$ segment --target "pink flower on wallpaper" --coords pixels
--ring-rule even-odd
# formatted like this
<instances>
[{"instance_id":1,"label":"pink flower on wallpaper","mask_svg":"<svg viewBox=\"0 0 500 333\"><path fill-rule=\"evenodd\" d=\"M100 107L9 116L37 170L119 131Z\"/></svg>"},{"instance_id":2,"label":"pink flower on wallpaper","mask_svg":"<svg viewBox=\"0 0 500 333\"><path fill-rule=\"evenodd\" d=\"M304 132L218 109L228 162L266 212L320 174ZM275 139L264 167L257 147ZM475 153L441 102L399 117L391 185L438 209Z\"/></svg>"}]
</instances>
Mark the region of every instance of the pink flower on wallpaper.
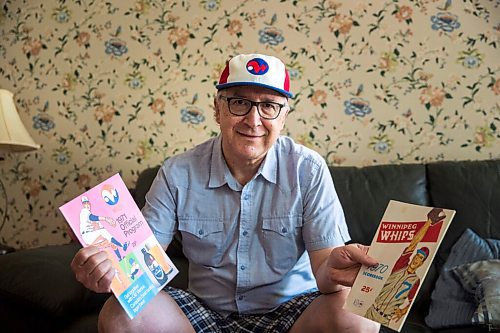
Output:
<instances>
[{"instance_id":1,"label":"pink flower on wallpaper","mask_svg":"<svg viewBox=\"0 0 500 333\"><path fill-rule=\"evenodd\" d=\"M151 105L151 109L152 109L154 113L158 113L165 110L164 109L166 104L164 100L160 98L156 98Z\"/></svg>"},{"instance_id":2,"label":"pink flower on wallpaper","mask_svg":"<svg viewBox=\"0 0 500 333\"><path fill-rule=\"evenodd\" d=\"M42 42L38 39L36 39L28 38L25 42L23 46L23 52L28 55L31 55L35 56L39 55L40 52L43 46Z\"/></svg>"},{"instance_id":3,"label":"pink flower on wallpaper","mask_svg":"<svg viewBox=\"0 0 500 333\"><path fill-rule=\"evenodd\" d=\"M411 7L405 5L400 7L396 13L395 16L399 22L407 21L411 19L413 11Z\"/></svg>"},{"instance_id":4,"label":"pink flower on wallpaper","mask_svg":"<svg viewBox=\"0 0 500 333\"><path fill-rule=\"evenodd\" d=\"M80 32L76 38L76 41L79 46L84 46L88 47L90 39L90 34L87 32Z\"/></svg>"},{"instance_id":5,"label":"pink flower on wallpaper","mask_svg":"<svg viewBox=\"0 0 500 333\"><path fill-rule=\"evenodd\" d=\"M353 24L353 20L352 17L341 14L340 14L333 17L330 23L329 28L331 32L335 32L337 31L340 33L345 34L349 33L351 29Z\"/></svg>"},{"instance_id":6,"label":"pink flower on wallpaper","mask_svg":"<svg viewBox=\"0 0 500 333\"><path fill-rule=\"evenodd\" d=\"M175 27L177 28L171 29L169 34L168 37L168 41L173 44L175 49L178 46L185 46L190 36L190 35L189 31L183 28Z\"/></svg>"},{"instance_id":7,"label":"pink flower on wallpaper","mask_svg":"<svg viewBox=\"0 0 500 333\"><path fill-rule=\"evenodd\" d=\"M89 188L91 184L90 183L91 178L90 177L88 174L80 174L77 180L77 183L78 187L83 189L85 188Z\"/></svg>"},{"instance_id":8,"label":"pink flower on wallpaper","mask_svg":"<svg viewBox=\"0 0 500 333\"><path fill-rule=\"evenodd\" d=\"M436 87L432 87L432 84L427 87L422 89L421 91L420 100L421 104L427 105L428 103L429 105L437 107L442 105L445 96L445 92L442 88Z\"/></svg>"},{"instance_id":9,"label":"pink flower on wallpaper","mask_svg":"<svg viewBox=\"0 0 500 333\"><path fill-rule=\"evenodd\" d=\"M114 115L115 115L116 111L112 106L106 105L100 105L98 106L97 106L94 112L95 119L101 122L104 122L108 123L112 121Z\"/></svg>"},{"instance_id":10,"label":"pink flower on wallpaper","mask_svg":"<svg viewBox=\"0 0 500 333\"><path fill-rule=\"evenodd\" d=\"M321 105L325 103L326 103L327 95L325 91L323 90L315 90L311 97L311 101L313 104L314 105Z\"/></svg>"},{"instance_id":11,"label":"pink flower on wallpaper","mask_svg":"<svg viewBox=\"0 0 500 333\"><path fill-rule=\"evenodd\" d=\"M38 196L42 188L42 186L39 180L35 179L28 178L24 183L23 188L23 192L25 193L29 193L29 195L34 197Z\"/></svg>"},{"instance_id":12,"label":"pink flower on wallpaper","mask_svg":"<svg viewBox=\"0 0 500 333\"><path fill-rule=\"evenodd\" d=\"M228 23L227 27L227 31L232 35L236 35L241 34L241 31L243 26L240 20L232 20Z\"/></svg>"}]
</instances>

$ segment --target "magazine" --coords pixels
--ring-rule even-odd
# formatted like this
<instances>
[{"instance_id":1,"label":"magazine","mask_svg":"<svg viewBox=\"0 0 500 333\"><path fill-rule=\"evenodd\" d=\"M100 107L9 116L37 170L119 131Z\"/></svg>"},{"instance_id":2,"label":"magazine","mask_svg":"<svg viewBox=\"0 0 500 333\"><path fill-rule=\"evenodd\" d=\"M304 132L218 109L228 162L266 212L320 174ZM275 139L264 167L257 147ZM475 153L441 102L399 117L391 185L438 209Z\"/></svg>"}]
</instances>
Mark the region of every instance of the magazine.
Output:
<instances>
[{"instance_id":1,"label":"magazine","mask_svg":"<svg viewBox=\"0 0 500 333\"><path fill-rule=\"evenodd\" d=\"M404 323L415 298L455 213L453 210L415 205L391 200L388 205L370 247L368 254L379 262L376 266L362 266L347 298L344 309L379 323L399 332Z\"/></svg>"},{"instance_id":2,"label":"magazine","mask_svg":"<svg viewBox=\"0 0 500 333\"><path fill-rule=\"evenodd\" d=\"M111 285L112 291L131 319L135 317L145 306L178 272L156 239L119 174L115 175L65 204L59 208L80 242L84 247L94 245L107 252L108 256L111 260L115 270L115 275Z\"/></svg>"}]
</instances>

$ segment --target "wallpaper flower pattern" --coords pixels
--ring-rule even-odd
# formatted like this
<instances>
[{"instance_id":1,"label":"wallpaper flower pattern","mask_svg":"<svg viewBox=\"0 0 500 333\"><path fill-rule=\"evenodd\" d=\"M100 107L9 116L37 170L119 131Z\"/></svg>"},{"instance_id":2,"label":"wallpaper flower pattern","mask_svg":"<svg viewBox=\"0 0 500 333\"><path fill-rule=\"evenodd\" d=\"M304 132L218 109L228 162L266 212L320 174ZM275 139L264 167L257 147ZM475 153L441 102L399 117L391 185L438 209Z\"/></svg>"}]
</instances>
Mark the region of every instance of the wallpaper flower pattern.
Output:
<instances>
[{"instance_id":1,"label":"wallpaper flower pattern","mask_svg":"<svg viewBox=\"0 0 500 333\"><path fill-rule=\"evenodd\" d=\"M0 87L14 92L20 115L32 135L43 148L33 153L9 155L1 162L1 178L6 186L8 202L8 219L1 237L4 242L19 249L67 242L66 225L58 210L60 205L118 171L132 188L139 172L216 135L218 128L213 118L212 102L218 75L231 55L253 52L275 54L289 66L295 96L284 133L318 151L332 165L366 165L392 163L415 163L441 160L500 158L499 132L500 120L500 74L498 45L500 41L500 2L496 0L386 0L374 1L284 0L253 1L205 0L162 1L158 0L115 1L87 0L6 0L0 12Z\"/></svg>"}]
</instances>

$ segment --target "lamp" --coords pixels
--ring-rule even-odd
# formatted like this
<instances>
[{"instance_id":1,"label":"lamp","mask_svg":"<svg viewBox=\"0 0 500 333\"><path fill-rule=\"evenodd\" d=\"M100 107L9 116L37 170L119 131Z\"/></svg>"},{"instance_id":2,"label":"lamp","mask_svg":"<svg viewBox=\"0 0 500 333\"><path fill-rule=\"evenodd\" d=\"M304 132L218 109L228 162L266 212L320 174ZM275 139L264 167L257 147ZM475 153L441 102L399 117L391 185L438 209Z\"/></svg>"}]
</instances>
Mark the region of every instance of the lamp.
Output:
<instances>
[{"instance_id":1,"label":"lamp","mask_svg":"<svg viewBox=\"0 0 500 333\"><path fill-rule=\"evenodd\" d=\"M13 97L13 93L4 89L0 89L0 155L10 153L24 152L38 149L40 146L35 143L24 126L18 114ZM8 200L6 190L0 178L0 190L2 190L5 196L5 209L1 220L0 229L0 234L5 224L8 213ZM5 254L14 250L13 248L0 244L0 254ZM4 159L0 156L0 160Z\"/></svg>"}]
</instances>

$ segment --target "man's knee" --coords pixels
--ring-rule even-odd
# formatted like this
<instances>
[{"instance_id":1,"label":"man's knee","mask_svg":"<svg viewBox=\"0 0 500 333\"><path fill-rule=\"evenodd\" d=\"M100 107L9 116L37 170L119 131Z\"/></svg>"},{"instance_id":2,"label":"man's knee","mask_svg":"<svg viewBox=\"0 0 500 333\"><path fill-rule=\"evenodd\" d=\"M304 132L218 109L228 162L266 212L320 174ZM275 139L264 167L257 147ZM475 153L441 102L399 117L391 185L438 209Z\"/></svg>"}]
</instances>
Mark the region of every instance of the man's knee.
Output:
<instances>
[{"instance_id":1,"label":"man's knee","mask_svg":"<svg viewBox=\"0 0 500 333\"><path fill-rule=\"evenodd\" d=\"M126 323L129 319L125 312L115 297L111 296L105 303L99 314L98 323L98 331L101 333L116 332L120 329L122 324Z\"/></svg>"},{"instance_id":2,"label":"man's knee","mask_svg":"<svg viewBox=\"0 0 500 333\"><path fill-rule=\"evenodd\" d=\"M336 293L322 295L310 305L312 307L308 313L310 316L313 312L315 318L312 326L315 332L350 332L375 333L380 331L380 325L363 317L356 315L343 309L344 304L350 289L347 288Z\"/></svg>"},{"instance_id":3,"label":"man's knee","mask_svg":"<svg viewBox=\"0 0 500 333\"><path fill-rule=\"evenodd\" d=\"M114 296L109 298L104 305L99 315L98 328L99 333L120 332L146 332L150 333L159 332L166 333L170 332L181 333L195 333L187 317L186 317L173 299L163 291L156 295L136 317L132 321Z\"/></svg>"}]
</instances>

